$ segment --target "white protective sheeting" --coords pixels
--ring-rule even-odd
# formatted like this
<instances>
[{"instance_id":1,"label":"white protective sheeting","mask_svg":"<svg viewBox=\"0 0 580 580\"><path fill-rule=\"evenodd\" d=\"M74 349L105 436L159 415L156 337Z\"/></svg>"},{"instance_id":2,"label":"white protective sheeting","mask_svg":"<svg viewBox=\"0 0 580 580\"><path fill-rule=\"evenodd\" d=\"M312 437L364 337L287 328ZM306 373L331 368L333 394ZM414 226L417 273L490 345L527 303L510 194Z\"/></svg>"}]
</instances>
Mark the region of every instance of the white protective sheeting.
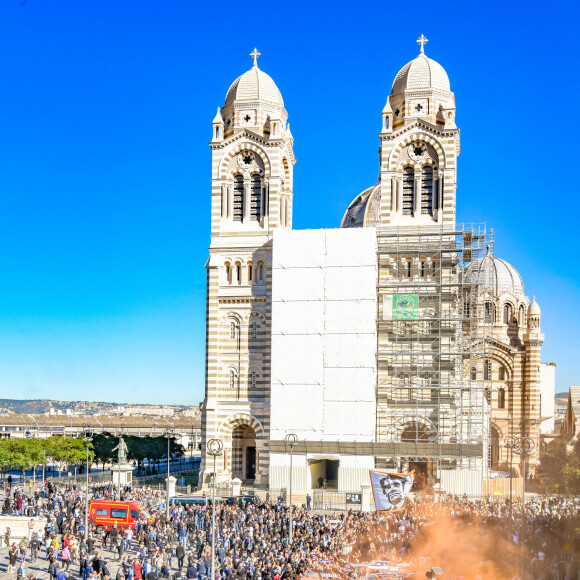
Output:
<instances>
[{"instance_id":1,"label":"white protective sheeting","mask_svg":"<svg viewBox=\"0 0 580 580\"><path fill-rule=\"evenodd\" d=\"M455 495L461 495L465 494L471 497L481 497L483 490L483 474L481 470L467 470L463 469L457 470L442 470L437 471L440 479L440 490L448 494Z\"/></svg>"},{"instance_id":2,"label":"white protective sheeting","mask_svg":"<svg viewBox=\"0 0 580 580\"><path fill-rule=\"evenodd\" d=\"M273 245L271 435L272 440L281 440L287 432L296 433L300 439L311 441L373 441L375 433L376 340L376 291L377 277L376 254L376 231L372 228L355 229L286 231L275 231Z\"/></svg>"}]
</instances>

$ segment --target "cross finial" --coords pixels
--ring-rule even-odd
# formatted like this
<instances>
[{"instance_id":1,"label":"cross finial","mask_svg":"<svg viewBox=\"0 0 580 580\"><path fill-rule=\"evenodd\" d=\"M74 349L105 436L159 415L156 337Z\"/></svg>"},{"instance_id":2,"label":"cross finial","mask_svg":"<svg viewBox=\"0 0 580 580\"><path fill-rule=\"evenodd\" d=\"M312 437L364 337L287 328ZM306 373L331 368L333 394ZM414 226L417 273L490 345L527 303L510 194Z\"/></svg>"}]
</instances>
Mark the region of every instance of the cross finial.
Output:
<instances>
[{"instance_id":1,"label":"cross finial","mask_svg":"<svg viewBox=\"0 0 580 580\"><path fill-rule=\"evenodd\" d=\"M420 50L420 54L424 54L424 46L428 41L428 39L422 34L416 42L421 46Z\"/></svg>"},{"instance_id":2,"label":"cross finial","mask_svg":"<svg viewBox=\"0 0 580 580\"><path fill-rule=\"evenodd\" d=\"M252 66L257 67L257 59L261 54L262 53L258 52L257 48L254 48L253 52L250 53L250 56L254 58L254 62Z\"/></svg>"}]
</instances>

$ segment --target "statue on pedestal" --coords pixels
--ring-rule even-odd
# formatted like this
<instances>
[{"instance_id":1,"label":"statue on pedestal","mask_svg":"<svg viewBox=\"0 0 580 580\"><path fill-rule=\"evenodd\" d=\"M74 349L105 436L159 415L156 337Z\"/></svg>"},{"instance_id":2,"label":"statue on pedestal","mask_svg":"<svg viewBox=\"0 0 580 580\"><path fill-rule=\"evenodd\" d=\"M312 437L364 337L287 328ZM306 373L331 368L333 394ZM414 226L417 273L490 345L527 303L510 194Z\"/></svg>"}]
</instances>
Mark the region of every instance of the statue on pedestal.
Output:
<instances>
[{"instance_id":1,"label":"statue on pedestal","mask_svg":"<svg viewBox=\"0 0 580 580\"><path fill-rule=\"evenodd\" d=\"M119 442L117 446L112 451L118 450L118 465L125 465L127 462L127 456L128 448L122 436L119 436Z\"/></svg>"}]
</instances>

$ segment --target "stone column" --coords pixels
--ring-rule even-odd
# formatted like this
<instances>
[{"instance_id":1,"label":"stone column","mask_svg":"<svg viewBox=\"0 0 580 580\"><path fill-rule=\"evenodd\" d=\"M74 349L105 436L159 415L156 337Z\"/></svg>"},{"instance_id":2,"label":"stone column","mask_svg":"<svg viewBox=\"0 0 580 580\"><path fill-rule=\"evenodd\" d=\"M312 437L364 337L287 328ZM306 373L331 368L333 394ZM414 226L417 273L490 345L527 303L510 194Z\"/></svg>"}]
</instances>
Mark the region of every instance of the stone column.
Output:
<instances>
[{"instance_id":1,"label":"stone column","mask_svg":"<svg viewBox=\"0 0 580 580\"><path fill-rule=\"evenodd\" d=\"M372 507L372 496L371 487L370 483L361 483L361 511L366 512L371 511Z\"/></svg>"},{"instance_id":2,"label":"stone column","mask_svg":"<svg viewBox=\"0 0 580 580\"><path fill-rule=\"evenodd\" d=\"M241 496L241 487L242 481L238 478L234 478L232 481L232 496L237 497Z\"/></svg>"},{"instance_id":3,"label":"stone column","mask_svg":"<svg viewBox=\"0 0 580 580\"><path fill-rule=\"evenodd\" d=\"M167 479L168 483L168 487L169 497L175 496L176 492L176 483L177 479L174 476L170 475Z\"/></svg>"},{"instance_id":4,"label":"stone column","mask_svg":"<svg viewBox=\"0 0 580 580\"><path fill-rule=\"evenodd\" d=\"M413 215L415 216L421 214L421 189L422 183L421 172L421 168L415 165L414 179L415 191L414 208Z\"/></svg>"}]
</instances>

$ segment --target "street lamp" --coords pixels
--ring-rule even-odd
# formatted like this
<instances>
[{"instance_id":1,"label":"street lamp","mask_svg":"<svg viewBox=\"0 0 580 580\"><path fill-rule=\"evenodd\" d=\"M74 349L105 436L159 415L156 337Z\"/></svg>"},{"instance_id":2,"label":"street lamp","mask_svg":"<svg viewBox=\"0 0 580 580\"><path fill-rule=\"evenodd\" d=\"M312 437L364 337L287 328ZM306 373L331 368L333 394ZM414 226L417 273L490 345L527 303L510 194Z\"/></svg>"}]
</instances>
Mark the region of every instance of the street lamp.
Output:
<instances>
[{"instance_id":1,"label":"street lamp","mask_svg":"<svg viewBox=\"0 0 580 580\"><path fill-rule=\"evenodd\" d=\"M213 456L213 480L212 503L212 542L211 547L212 551L211 562L211 580L215 580L215 503L216 481L216 456L222 455L223 443L220 439L212 439L207 442L207 454Z\"/></svg>"},{"instance_id":2,"label":"street lamp","mask_svg":"<svg viewBox=\"0 0 580 580\"><path fill-rule=\"evenodd\" d=\"M166 525L169 521L169 488L170 466L170 446L171 440L174 435L174 429L172 428L165 429L163 434L167 439L167 469L166 492Z\"/></svg>"},{"instance_id":3,"label":"street lamp","mask_svg":"<svg viewBox=\"0 0 580 580\"><path fill-rule=\"evenodd\" d=\"M83 438L86 445L86 482L85 505L85 531L84 535L85 539L88 538L88 534L89 528L88 529L89 496L89 446L92 439L94 435L94 429L88 424L83 424Z\"/></svg>"},{"instance_id":4,"label":"street lamp","mask_svg":"<svg viewBox=\"0 0 580 580\"><path fill-rule=\"evenodd\" d=\"M512 458L514 452L522 457L523 461L522 482L522 522L521 539L523 542L523 537L525 530L525 494L526 472L526 457L534 454L535 442L531 437L521 437L509 436L504 439L505 447L509 448L512 454ZM511 460L510 462L510 536L511 534L512 517L511 494ZM524 565L523 558L521 564L523 571Z\"/></svg>"},{"instance_id":5,"label":"street lamp","mask_svg":"<svg viewBox=\"0 0 580 580\"><path fill-rule=\"evenodd\" d=\"M288 433L284 438L285 442L290 448L290 465L289 488L289 543L290 549L292 548L293 538L293 521L292 516L293 512L292 493L293 460L293 447L297 442L298 438L296 434L292 433Z\"/></svg>"},{"instance_id":6,"label":"street lamp","mask_svg":"<svg viewBox=\"0 0 580 580\"><path fill-rule=\"evenodd\" d=\"M513 489L512 484L513 470L512 472L513 452L517 444L517 438L514 436L507 436L504 440L504 447L508 449L510 453L509 462L509 497L510 501L509 510L509 533L510 535L509 539L511 543L512 521L512 495Z\"/></svg>"},{"instance_id":7,"label":"street lamp","mask_svg":"<svg viewBox=\"0 0 580 580\"><path fill-rule=\"evenodd\" d=\"M514 452L521 456L523 460L523 471L522 473L523 489L522 493L523 497L523 504L525 507L525 493L526 471L526 457L534 454L535 444L534 440L530 437L520 437L515 439L519 440L517 447L514 447Z\"/></svg>"}]
</instances>

